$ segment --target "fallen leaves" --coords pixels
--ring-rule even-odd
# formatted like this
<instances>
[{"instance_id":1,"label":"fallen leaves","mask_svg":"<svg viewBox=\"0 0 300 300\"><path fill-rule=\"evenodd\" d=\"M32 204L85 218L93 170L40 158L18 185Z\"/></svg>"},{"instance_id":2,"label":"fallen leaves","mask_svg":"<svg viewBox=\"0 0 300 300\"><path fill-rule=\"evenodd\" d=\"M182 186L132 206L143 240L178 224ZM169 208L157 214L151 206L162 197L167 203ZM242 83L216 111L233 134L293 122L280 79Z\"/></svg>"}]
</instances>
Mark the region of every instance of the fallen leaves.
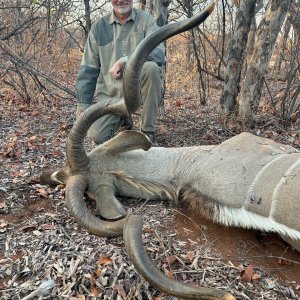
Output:
<instances>
[{"instance_id":1,"label":"fallen leaves","mask_svg":"<svg viewBox=\"0 0 300 300\"><path fill-rule=\"evenodd\" d=\"M53 114L50 110L46 112L34 110L27 110L11 113L4 111L8 118L1 120L1 128L5 133L1 148L1 155L4 159L1 171L3 176L0 191L4 195L0 202L0 208L7 213L7 207L13 212L20 208L23 214L15 216L13 222L0 221L0 233L4 232L1 242L8 249L0 262L0 271L2 278L5 299L22 298L40 285L45 274L56 282L50 297L78 300L104 297L108 299L148 299L148 292L156 300L166 299L165 295L161 295L138 275L127 256L121 239L106 239L90 235L71 219L63 200L64 184L53 189L41 186L36 179L44 168L64 165L66 137L75 114L75 104L70 101ZM203 249L189 240L180 241L168 226L174 219L170 209L159 203L144 208L141 212L145 216L146 222L144 229L146 249L157 266L169 276L190 284L223 288L228 287L236 293L251 291L252 300L258 295L267 299L277 299L284 292L294 295L290 288L283 289L275 280L266 278L255 265L243 266L243 270L239 270L234 266L228 265L227 258L213 257L212 247L206 245ZM174 146L202 144L216 144L242 130L236 124L229 128L218 122L218 116L210 112L207 107L200 107L187 98L180 97L175 105L172 99L166 99L166 114L158 125L158 133L162 146ZM276 124L272 128L268 129L261 125L259 134L263 136L264 132L272 138L297 145L299 138L297 131L292 132L287 130L281 132L275 128ZM280 268L289 267L289 260L279 259L278 263ZM23 255L16 258L9 253L16 253L20 249L25 249ZM13 277L18 275L18 270L22 270L22 276L13 282ZM28 205L32 202L37 204L34 210ZM156 235L160 230L164 230L160 238ZM50 203L46 210L46 203Z\"/></svg>"},{"instance_id":2,"label":"fallen leaves","mask_svg":"<svg viewBox=\"0 0 300 300\"><path fill-rule=\"evenodd\" d=\"M17 148L18 136L14 136L10 142L5 145L4 144L4 149L2 153L2 157L5 158L11 158L15 159L19 158L21 154L21 150Z\"/></svg>"},{"instance_id":3,"label":"fallen leaves","mask_svg":"<svg viewBox=\"0 0 300 300\"><path fill-rule=\"evenodd\" d=\"M91 275L90 278L90 289L92 294L96 297L102 296L101 295L102 293L100 289L96 287L95 283L95 279L93 275Z\"/></svg>"},{"instance_id":4,"label":"fallen leaves","mask_svg":"<svg viewBox=\"0 0 300 300\"><path fill-rule=\"evenodd\" d=\"M241 271L241 276L242 280L250 282L252 280L253 272L253 267L250 263L246 268Z\"/></svg>"},{"instance_id":5,"label":"fallen leaves","mask_svg":"<svg viewBox=\"0 0 300 300\"><path fill-rule=\"evenodd\" d=\"M6 201L2 201L4 202L0 202L0 209L7 208L7 206Z\"/></svg>"},{"instance_id":6,"label":"fallen leaves","mask_svg":"<svg viewBox=\"0 0 300 300\"><path fill-rule=\"evenodd\" d=\"M23 177L24 175L24 173L18 172L14 172L10 173L10 176L15 177Z\"/></svg>"},{"instance_id":7,"label":"fallen leaves","mask_svg":"<svg viewBox=\"0 0 300 300\"><path fill-rule=\"evenodd\" d=\"M170 255L172 256L168 256L164 259L164 263L165 262L170 265L172 265L177 259L175 255Z\"/></svg>"},{"instance_id":8,"label":"fallen leaves","mask_svg":"<svg viewBox=\"0 0 300 300\"><path fill-rule=\"evenodd\" d=\"M187 251L186 257L191 261L193 261L195 257L195 252L193 251L189 251L188 253Z\"/></svg>"},{"instance_id":9,"label":"fallen leaves","mask_svg":"<svg viewBox=\"0 0 300 300\"><path fill-rule=\"evenodd\" d=\"M38 189L34 192L37 192L35 193L45 198L49 197L48 196L48 193L45 189L41 188Z\"/></svg>"},{"instance_id":10,"label":"fallen leaves","mask_svg":"<svg viewBox=\"0 0 300 300\"><path fill-rule=\"evenodd\" d=\"M112 259L106 256L101 256L97 262L97 264L102 265L110 264L112 263Z\"/></svg>"},{"instance_id":11,"label":"fallen leaves","mask_svg":"<svg viewBox=\"0 0 300 300\"><path fill-rule=\"evenodd\" d=\"M242 280L246 282L257 281L262 277L258 274L254 272L254 269L252 264L249 264L245 269L242 264L239 267L241 271L240 274Z\"/></svg>"}]
</instances>

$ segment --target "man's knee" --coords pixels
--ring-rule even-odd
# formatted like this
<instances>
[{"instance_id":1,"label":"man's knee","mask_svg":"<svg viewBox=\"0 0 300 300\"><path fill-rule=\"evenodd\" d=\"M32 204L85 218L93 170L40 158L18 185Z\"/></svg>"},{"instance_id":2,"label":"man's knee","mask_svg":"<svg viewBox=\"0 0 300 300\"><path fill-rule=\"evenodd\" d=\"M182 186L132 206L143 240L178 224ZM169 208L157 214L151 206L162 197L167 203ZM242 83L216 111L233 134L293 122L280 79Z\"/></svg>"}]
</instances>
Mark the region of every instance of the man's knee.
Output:
<instances>
[{"instance_id":1,"label":"man's knee","mask_svg":"<svg viewBox=\"0 0 300 300\"><path fill-rule=\"evenodd\" d=\"M101 144L106 141L108 140L113 136L113 132L111 128L108 128L104 130L100 131L94 128L91 128L88 132L88 138L95 142L97 144Z\"/></svg>"},{"instance_id":2,"label":"man's knee","mask_svg":"<svg viewBox=\"0 0 300 300\"><path fill-rule=\"evenodd\" d=\"M157 63L150 61L148 61L144 63L142 70L142 76L144 76L153 80L161 80L161 70Z\"/></svg>"},{"instance_id":3,"label":"man's knee","mask_svg":"<svg viewBox=\"0 0 300 300\"><path fill-rule=\"evenodd\" d=\"M92 140L97 144L101 144L106 141L109 140L122 125L124 118L123 116L117 115L111 114L113 115L108 115L101 118L94 122L88 131L88 137Z\"/></svg>"}]
</instances>

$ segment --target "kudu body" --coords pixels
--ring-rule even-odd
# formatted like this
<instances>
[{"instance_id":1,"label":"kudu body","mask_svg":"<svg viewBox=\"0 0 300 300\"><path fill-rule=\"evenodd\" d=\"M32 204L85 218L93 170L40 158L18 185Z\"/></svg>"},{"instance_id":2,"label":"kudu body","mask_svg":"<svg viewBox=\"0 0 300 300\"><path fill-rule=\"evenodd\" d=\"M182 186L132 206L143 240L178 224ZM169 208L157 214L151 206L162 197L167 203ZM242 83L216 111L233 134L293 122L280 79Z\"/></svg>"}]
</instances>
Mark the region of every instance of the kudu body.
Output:
<instances>
[{"instance_id":1,"label":"kudu body","mask_svg":"<svg viewBox=\"0 0 300 300\"><path fill-rule=\"evenodd\" d=\"M258 137L246 132L229 139L218 146L201 146L174 148L153 147L146 151L138 148L150 142L140 132L124 131L109 141L97 147L88 154L89 165L87 193L98 201L99 214L108 219L115 219L121 217L125 213L115 196L127 197L154 200L184 201L206 217L228 226L236 226L274 232L300 242L300 152L290 146L280 144L268 139ZM52 180L61 181L58 175L52 174ZM128 148L128 140L137 142ZM105 199L110 199L104 207ZM299 252L300 247L295 246Z\"/></svg>"},{"instance_id":2,"label":"kudu body","mask_svg":"<svg viewBox=\"0 0 300 300\"><path fill-rule=\"evenodd\" d=\"M68 166L56 171L42 174L41 182L50 184L62 182L66 184L66 200L71 213L80 224L92 233L104 236L123 235L127 251L138 271L157 288L169 294L185 299L235 299L232 295L220 290L192 287L175 282L156 269L144 251L141 237L142 231L142 222L140 217L127 213L115 196L169 200L176 202L182 201L192 206L207 217L223 224L274 232L280 234L300 252L300 183L300 153L292 147L278 144L271 140L244 133L232 138L217 146L201 146L177 148L152 148L149 139L140 132L132 131L125 131L86 154L83 144L87 131L94 121L107 114L117 113L129 116L136 111L141 103L140 99L139 76L142 66L148 55L154 47L165 39L197 25L205 20L212 10L213 5L199 15L178 24L170 24L158 30L144 40L132 55L128 63L124 77L124 91L125 101L102 107L100 102L86 110L75 123L69 135L67 147ZM97 201L97 212L106 220L96 217L85 205L83 200L85 192Z\"/></svg>"}]
</instances>

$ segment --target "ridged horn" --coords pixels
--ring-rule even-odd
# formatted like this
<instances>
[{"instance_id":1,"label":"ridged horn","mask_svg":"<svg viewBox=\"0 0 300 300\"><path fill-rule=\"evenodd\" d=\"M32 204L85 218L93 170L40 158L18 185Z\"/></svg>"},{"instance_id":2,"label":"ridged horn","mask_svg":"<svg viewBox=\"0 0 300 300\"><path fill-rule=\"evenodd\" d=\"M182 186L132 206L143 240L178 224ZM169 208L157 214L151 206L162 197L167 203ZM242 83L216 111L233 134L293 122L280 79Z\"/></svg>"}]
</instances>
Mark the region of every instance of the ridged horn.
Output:
<instances>
[{"instance_id":1,"label":"ridged horn","mask_svg":"<svg viewBox=\"0 0 300 300\"><path fill-rule=\"evenodd\" d=\"M89 232L98 236L109 237L118 236L122 235L124 222L124 219L112 222L104 221L100 219L93 215L91 211L86 207L84 200L84 193L87 186L87 181L86 176L82 175L74 175L69 178L67 182L66 189L66 199L67 205L72 215L74 216L75 220Z\"/></svg>"},{"instance_id":2,"label":"ridged horn","mask_svg":"<svg viewBox=\"0 0 300 300\"><path fill-rule=\"evenodd\" d=\"M165 40L175 35L191 29L205 21L207 17L211 14L215 6L215 2L214 2L209 6L202 12L188 19L175 23L171 23L160 28L155 31L144 39L142 41L137 47L134 52L131 56L127 64L124 75L123 83L123 87L125 103L129 113L131 114L137 111L137 110L142 104L140 93L140 75L143 65L147 59L148 56L155 47Z\"/></svg>"},{"instance_id":3,"label":"ridged horn","mask_svg":"<svg viewBox=\"0 0 300 300\"><path fill-rule=\"evenodd\" d=\"M83 172L88 170L88 163L89 161L86 152L84 148L84 139L90 126L99 118L105 115L110 114L119 114L127 116L128 114L126 107L123 101L103 107L103 104L100 102L93 105L84 111L76 121L73 126L68 137L67 146L67 159L70 169L70 174L75 174Z\"/></svg>"},{"instance_id":4,"label":"ridged horn","mask_svg":"<svg viewBox=\"0 0 300 300\"><path fill-rule=\"evenodd\" d=\"M123 234L125 245L128 255L139 273L157 289L173 296L183 299L219 300L233 300L236 298L228 293L219 290L200 287L193 287L179 282L168 277L156 268L148 256L143 246L142 237L142 232L143 222L141 216L131 214L126 217Z\"/></svg>"}]
</instances>

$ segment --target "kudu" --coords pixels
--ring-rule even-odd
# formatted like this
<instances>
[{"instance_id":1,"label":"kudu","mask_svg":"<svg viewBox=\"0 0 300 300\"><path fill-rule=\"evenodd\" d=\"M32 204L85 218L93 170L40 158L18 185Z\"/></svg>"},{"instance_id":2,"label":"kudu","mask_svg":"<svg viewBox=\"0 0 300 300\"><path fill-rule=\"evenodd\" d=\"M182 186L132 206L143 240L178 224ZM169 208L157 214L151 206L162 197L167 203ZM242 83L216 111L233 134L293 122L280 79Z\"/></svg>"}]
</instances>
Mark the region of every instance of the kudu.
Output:
<instances>
[{"instance_id":1,"label":"kudu","mask_svg":"<svg viewBox=\"0 0 300 300\"><path fill-rule=\"evenodd\" d=\"M127 251L137 270L155 287L169 294L185 299L236 299L231 295L222 291L183 285L167 277L154 266L144 250L142 240L142 222L141 217L126 212L116 196L154 200L157 199L186 202L210 219L228 226L237 226L278 233L300 252L300 200L300 152L290 146L278 144L271 140L244 133L230 139L217 146L202 146L175 148L152 147L149 139L138 131L124 131L86 154L83 143L87 131L93 122L102 116L114 113L129 116L137 110L141 104L139 92L139 74L148 55L155 46L164 40L178 33L191 28L203 22L213 9L213 4L199 15L187 20L160 28L142 42L131 57L124 74L124 88L125 102L120 102L103 107L99 102L85 111L75 123L68 137L67 150L67 166L59 170L42 174L40 182L48 184L66 183L66 199L69 210L77 221L91 233L102 236L114 236L123 234ZM97 204L97 212L103 219L97 217L83 204L84 193L95 199Z\"/></svg>"}]
</instances>

